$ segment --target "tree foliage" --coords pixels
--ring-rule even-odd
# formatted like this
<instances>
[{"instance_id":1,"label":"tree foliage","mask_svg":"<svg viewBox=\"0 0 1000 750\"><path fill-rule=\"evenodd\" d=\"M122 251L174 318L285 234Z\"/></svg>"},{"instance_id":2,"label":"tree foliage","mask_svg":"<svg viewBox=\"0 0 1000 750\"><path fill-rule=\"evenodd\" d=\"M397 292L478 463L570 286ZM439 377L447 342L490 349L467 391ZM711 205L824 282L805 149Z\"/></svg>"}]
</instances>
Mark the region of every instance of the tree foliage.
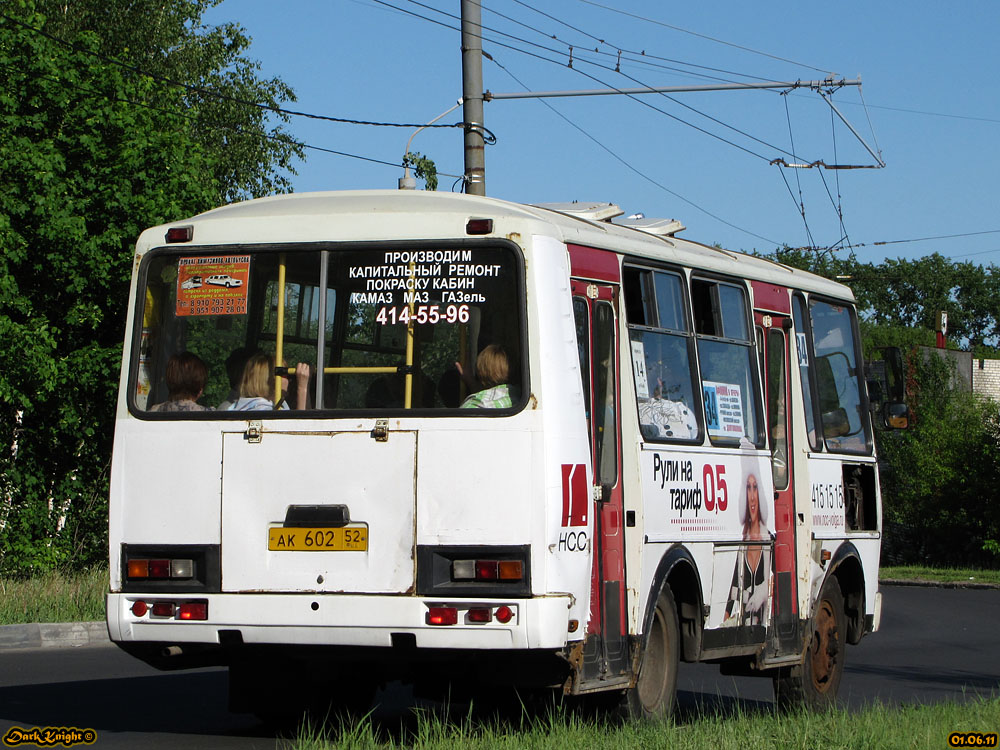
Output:
<instances>
[{"instance_id":1,"label":"tree foliage","mask_svg":"<svg viewBox=\"0 0 1000 750\"><path fill-rule=\"evenodd\" d=\"M288 189L285 173L297 151L259 108L237 103L237 99L278 104L292 94L281 81L258 79L256 64L245 55L249 40L237 26L202 28L199 18L210 3L193 0L85 0L70 4L38 0L16 0L0 13L0 572L11 573L100 560L106 556L107 482L133 242L144 227L194 214L230 199ZM198 89L212 86L232 97L222 100Z\"/></svg>"},{"instance_id":2,"label":"tree foliage","mask_svg":"<svg viewBox=\"0 0 1000 750\"><path fill-rule=\"evenodd\" d=\"M909 430L878 435L880 456L886 467L882 483L887 555L898 564L994 565L1000 536L1000 508L995 499L995 489L1000 481L1000 403L954 387L953 361L912 349L907 365L911 375L910 401L911 423Z\"/></svg>"},{"instance_id":3,"label":"tree foliage","mask_svg":"<svg viewBox=\"0 0 1000 750\"><path fill-rule=\"evenodd\" d=\"M1000 403L959 388L953 360L930 355L919 347L934 347L937 311L947 312L949 346L970 350L980 356L996 355L1000 321L1000 275L996 267L954 262L936 253L916 260L890 259L878 264L785 248L774 255L776 260L849 284L857 297L866 351L870 357L879 346L897 346L907 353L908 397L912 423L907 431L877 433L876 440L880 456L887 556L895 563L931 563L953 565L995 564L1000 551L1000 507L993 498L1000 479Z\"/></svg>"},{"instance_id":4,"label":"tree foliage","mask_svg":"<svg viewBox=\"0 0 1000 750\"><path fill-rule=\"evenodd\" d=\"M993 265L983 266L968 262L956 262L936 253L917 259L887 259L881 263L862 263L853 256L843 258L786 248L775 253L773 257L780 262L841 281L851 287L858 301L860 315L866 323L876 327L930 331L933 345L937 312L942 311L948 313L948 338L962 348L976 352L996 351L1000 337L1000 269Z\"/></svg>"},{"instance_id":5,"label":"tree foliage","mask_svg":"<svg viewBox=\"0 0 1000 750\"><path fill-rule=\"evenodd\" d=\"M436 166L435 162L428 157L423 156L420 152L408 152L404 155L403 164L409 166L413 166L417 178L425 180L425 190L432 191L437 190L438 184L438 179Z\"/></svg>"}]
</instances>

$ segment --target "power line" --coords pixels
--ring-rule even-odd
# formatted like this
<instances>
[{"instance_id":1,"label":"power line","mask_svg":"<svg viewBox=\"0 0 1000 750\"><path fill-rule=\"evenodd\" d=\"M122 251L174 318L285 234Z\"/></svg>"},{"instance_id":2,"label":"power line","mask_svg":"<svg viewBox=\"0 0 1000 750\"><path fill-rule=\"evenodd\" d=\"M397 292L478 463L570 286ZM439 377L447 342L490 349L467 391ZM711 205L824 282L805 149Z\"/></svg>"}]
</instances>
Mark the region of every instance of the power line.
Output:
<instances>
[{"instance_id":1,"label":"power line","mask_svg":"<svg viewBox=\"0 0 1000 750\"><path fill-rule=\"evenodd\" d=\"M753 156L770 163L771 159L679 117L644 100L622 91L617 87L572 66L573 57L571 51L568 64L577 73L626 96L640 104L695 130ZM660 95L676 104L737 133L749 139L797 159L800 157L737 128L665 94ZM480 33L478 37L484 41L564 67L562 63L497 40L485 37ZM408 14L420 19L457 31L458 28L418 13L401 8L383 0L372 0L379 4ZM595 67L622 75L630 80L643 86L648 86L643 81L601 64L578 57L577 59ZM562 52L486 27L480 27L558 55L563 55ZM452 14L439 10L415 0L405 0L412 4L428 9L450 18L458 18Z\"/></svg>"},{"instance_id":2,"label":"power line","mask_svg":"<svg viewBox=\"0 0 1000 750\"><path fill-rule=\"evenodd\" d=\"M953 258L960 258L969 257L988 254L998 252L1000 252L1000 248L997 248L989 250L981 251L971 253L951 255L947 256Z\"/></svg>"},{"instance_id":3,"label":"power line","mask_svg":"<svg viewBox=\"0 0 1000 750\"><path fill-rule=\"evenodd\" d=\"M1000 233L1000 229L943 235L904 239L878 241L869 243L856 243L855 247L872 246L880 246L905 243L957 238Z\"/></svg>"},{"instance_id":4,"label":"power line","mask_svg":"<svg viewBox=\"0 0 1000 750\"><path fill-rule=\"evenodd\" d=\"M635 167L591 134L573 122L547 101L543 99L539 100L554 113L630 170L655 186L714 219L734 229L772 244L781 245L775 241L740 227L722 218L667 187ZM515 81L519 85L528 90L528 87L504 66L494 58L489 59Z\"/></svg>"},{"instance_id":5,"label":"power line","mask_svg":"<svg viewBox=\"0 0 1000 750\"><path fill-rule=\"evenodd\" d=\"M405 166L402 162L391 162L375 158L314 145L293 138L285 134L273 135L259 131L249 131L237 126L220 124L206 123L201 117L173 109L168 109L127 98L111 96L104 92L51 76L26 71L16 67L0 63L0 68L54 82L108 101L121 103L189 120L209 129L228 131L272 141L313 151L355 159L399 169ZM462 177L462 176L439 171L439 175L447 177Z\"/></svg>"},{"instance_id":6,"label":"power line","mask_svg":"<svg viewBox=\"0 0 1000 750\"><path fill-rule=\"evenodd\" d=\"M723 40L654 19L645 17L625 11L590 0L578 0L579 2L649 23L654 24L697 37L783 62L825 73L832 73L832 71L792 60Z\"/></svg>"},{"instance_id":7,"label":"power line","mask_svg":"<svg viewBox=\"0 0 1000 750\"><path fill-rule=\"evenodd\" d=\"M963 115L912 109L881 105L868 104L853 102L842 102L851 106L865 106L872 109L877 109L930 116L957 119L974 121L992 123L1000 123L1000 119L968 115Z\"/></svg>"},{"instance_id":8,"label":"power line","mask_svg":"<svg viewBox=\"0 0 1000 750\"><path fill-rule=\"evenodd\" d=\"M731 79L723 78L680 68L648 62L650 60L658 60L742 78L764 81L768 79L747 74L651 54L643 50L631 50L613 44L550 14L519 0L511 1L577 32L603 45L616 50L617 54L594 49L595 53L628 61L634 64L691 75L710 80L736 82ZM569 44L553 34L549 34L525 23L491 10L490 12L542 35ZM623 53L640 56L641 60L623 56Z\"/></svg>"},{"instance_id":9,"label":"power line","mask_svg":"<svg viewBox=\"0 0 1000 750\"><path fill-rule=\"evenodd\" d=\"M86 48L81 45L65 40L4 13L0 12L0 18L8 21L70 49L90 55L107 63L166 84L218 99L283 115L338 123L380 127L411 128L431 127L436 128L464 128L467 124L463 122L447 124L400 123L372 121L323 115L284 108L241 99L220 91L174 80Z\"/></svg>"}]
</instances>

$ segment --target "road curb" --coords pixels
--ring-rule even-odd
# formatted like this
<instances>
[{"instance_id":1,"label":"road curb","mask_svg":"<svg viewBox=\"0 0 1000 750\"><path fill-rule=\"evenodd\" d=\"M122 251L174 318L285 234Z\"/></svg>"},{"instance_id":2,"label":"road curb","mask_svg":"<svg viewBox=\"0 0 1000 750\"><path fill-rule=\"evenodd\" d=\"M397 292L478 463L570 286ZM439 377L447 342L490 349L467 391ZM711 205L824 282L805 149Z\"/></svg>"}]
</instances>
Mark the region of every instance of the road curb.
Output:
<instances>
[{"instance_id":1,"label":"road curb","mask_svg":"<svg viewBox=\"0 0 1000 750\"><path fill-rule=\"evenodd\" d=\"M51 623L36 623L0 626L0 649L59 648L74 648L110 645L106 622Z\"/></svg>"}]
</instances>

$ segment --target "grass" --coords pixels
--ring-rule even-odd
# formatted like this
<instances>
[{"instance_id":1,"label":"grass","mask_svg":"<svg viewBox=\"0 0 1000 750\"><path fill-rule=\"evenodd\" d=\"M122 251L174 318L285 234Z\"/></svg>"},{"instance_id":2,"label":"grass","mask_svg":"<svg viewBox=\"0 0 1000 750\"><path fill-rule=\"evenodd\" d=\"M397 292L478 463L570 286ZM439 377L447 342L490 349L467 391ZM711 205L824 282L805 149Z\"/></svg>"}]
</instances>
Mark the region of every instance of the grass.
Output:
<instances>
[{"instance_id":1,"label":"grass","mask_svg":"<svg viewBox=\"0 0 1000 750\"><path fill-rule=\"evenodd\" d=\"M881 580L892 579L914 581L928 581L944 583L981 583L1000 584L1000 570L953 568L943 568L924 566L898 566L894 567L881 567L879 574Z\"/></svg>"},{"instance_id":2,"label":"grass","mask_svg":"<svg viewBox=\"0 0 1000 750\"><path fill-rule=\"evenodd\" d=\"M1000 726L1000 699L977 698L967 702L893 708L877 705L855 712L840 710L824 713L783 714L753 711L724 715L708 713L670 723L614 722L586 719L562 710L519 726L495 722L478 723L470 719L450 721L434 714L419 714L406 731L388 732L370 719L323 726L303 726L289 745L296 750L402 750L481 750L562 750L566 748L586 748L596 750L629 750L669 748L679 750L772 750L778 748L829 750L862 748L899 749L947 748L950 732L996 732Z\"/></svg>"},{"instance_id":3,"label":"grass","mask_svg":"<svg viewBox=\"0 0 1000 750\"><path fill-rule=\"evenodd\" d=\"M101 567L85 572L68 574L53 572L26 579L0 579L0 625L46 622L98 621L104 619L104 597L108 587L108 568Z\"/></svg>"}]
</instances>

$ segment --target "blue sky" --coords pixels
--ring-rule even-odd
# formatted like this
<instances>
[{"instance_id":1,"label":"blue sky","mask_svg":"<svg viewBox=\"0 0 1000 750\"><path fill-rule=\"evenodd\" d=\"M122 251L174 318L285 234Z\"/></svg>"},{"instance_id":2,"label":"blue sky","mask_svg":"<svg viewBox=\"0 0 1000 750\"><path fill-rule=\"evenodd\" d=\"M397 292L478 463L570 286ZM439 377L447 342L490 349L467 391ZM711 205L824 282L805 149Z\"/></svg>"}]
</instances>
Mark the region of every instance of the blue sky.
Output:
<instances>
[{"instance_id":1,"label":"blue sky","mask_svg":"<svg viewBox=\"0 0 1000 750\"><path fill-rule=\"evenodd\" d=\"M773 158L846 164L874 164L873 158L814 92L750 91L656 95L493 101L485 105L485 124L498 141L486 150L486 190L490 196L527 203L593 199L617 203L627 212L680 219L688 228L681 236L738 250L769 250L778 245L853 248L860 261L920 257L935 251L959 260L1000 264L1000 145L1000 87L996 75L1000 4L994 0L885 2L664 3L641 0L483 0L484 48L494 60L484 60L484 89L496 92L690 85L758 79L782 81L862 77L864 101L856 86L838 89L832 100L870 147L880 149L886 168L846 170L782 169L769 163ZM299 97L289 108L336 117L378 122L425 123L454 105L462 93L458 0L225 0L205 17L207 22L236 21L247 29L263 74L281 76ZM398 164L413 129L331 123L294 117L287 130L306 144ZM394 188L402 170L368 161L309 150L293 181L296 191ZM440 173L458 175L463 171L462 131L450 128L421 131L411 147L435 160ZM912 242L898 241L961 234L970 236ZM455 179L442 175L439 190L450 190ZM460 122L460 108L440 122ZM613 70L622 49L621 75Z\"/></svg>"}]
</instances>

